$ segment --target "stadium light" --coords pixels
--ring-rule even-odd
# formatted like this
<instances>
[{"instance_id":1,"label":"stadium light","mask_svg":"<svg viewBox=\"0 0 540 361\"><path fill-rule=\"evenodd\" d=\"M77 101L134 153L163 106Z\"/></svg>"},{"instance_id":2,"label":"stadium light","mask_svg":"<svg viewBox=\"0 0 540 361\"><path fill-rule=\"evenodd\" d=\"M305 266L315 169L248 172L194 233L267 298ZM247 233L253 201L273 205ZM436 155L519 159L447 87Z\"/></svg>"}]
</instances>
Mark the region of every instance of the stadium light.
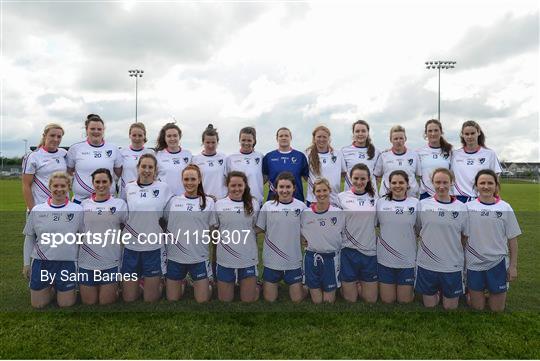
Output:
<instances>
[{"instance_id":1,"label":"stadium light","mask_svg":"<svg viewBox=\"0 0 540 361\"><path fill-rule=\"evenodd\" d=\"M447 61L426 61L425 63L426 65L426 69L438 69L438 118L437 118L440 122L440 79L441 69L450 69L455 68L456 61L449 61L445 60Z\"/></svg>"},{"instance_id":2,"label":"stadium light","mask_svg":"<svg viewBox=\"0 0 540 361\"><path fill-rule=\"evenodd\" d=\"M137 69L133 69L128 71L130 77L135 77L135 122L137 122L137 118L138 98L138 79L139 77L143 77L144 71L144 70Z\"/></svg>"}]
</instances>

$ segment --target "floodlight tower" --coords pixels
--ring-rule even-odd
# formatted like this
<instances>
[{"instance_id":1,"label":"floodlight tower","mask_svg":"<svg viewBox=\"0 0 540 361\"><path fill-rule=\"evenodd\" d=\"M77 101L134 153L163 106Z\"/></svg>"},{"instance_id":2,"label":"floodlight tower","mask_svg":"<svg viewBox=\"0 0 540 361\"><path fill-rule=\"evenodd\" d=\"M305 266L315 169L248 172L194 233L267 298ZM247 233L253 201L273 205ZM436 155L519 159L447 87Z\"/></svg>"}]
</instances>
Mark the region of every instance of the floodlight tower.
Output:
<instances>
[{"instance_id":1,"label":"floodlight tower","mask_svg":"<svg viewBox=\"0 0 540 361\"><path fill-rule=\"evenodd\" d=\"M139 77L143 77L144 71L144 70L137 69L133 69L128 71L130 77L135 77L135 122L137 122L137 116L138 98L138 79Z\"/></svg>"},{"instance_id":2,"label":"floodlight tower","mask_svg":"<svg viewBox=\"0 0 540 361\"><path fill-rule=\"evenodd\" d=\"M438 118L437 118L440 122L440 83L441 69L451 69L455 68L456 61L442 61L438 60L440 61L426 61L425 64L427 69L438 69Z\"/></svg>"}]
</instances>

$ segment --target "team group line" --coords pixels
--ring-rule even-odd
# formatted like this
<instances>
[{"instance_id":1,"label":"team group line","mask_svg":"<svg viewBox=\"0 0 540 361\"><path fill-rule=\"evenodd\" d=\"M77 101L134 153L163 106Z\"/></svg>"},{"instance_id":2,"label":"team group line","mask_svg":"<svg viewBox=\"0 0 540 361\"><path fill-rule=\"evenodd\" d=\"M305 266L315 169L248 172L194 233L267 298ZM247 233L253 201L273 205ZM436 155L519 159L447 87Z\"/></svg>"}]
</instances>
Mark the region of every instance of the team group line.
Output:
<instances>
[{"instance_id":1,"label":"team group line","mask_svg":"<svg viewBox=\"0 0 540 361\"><path fill-rule=\"evenodd\" d=\"M46 125L39 147L23 160L23 194L29 211L24 231L24 274L30 281L31 306L41 308L55 299L60 307L76 304L78 290L83 304L107 304L117 301L120 294L126 303L141 298L151 303L160 299L164 290L169 301L182 299L189 278L196 302L208 302L217 283L217 299L232 302L237 284L242 302L252 302L259 299L257 234L264 233L262 291L265 301L276 301L281 280L287 285L292 302L300 302L309 294L313 303L335 302L338 287L344 300L355 302L360 298L366 302L408 303L414 300L414 292L421 294L425 307L456 308L465 288L468 302L473 309L504 310L508 283L517 277L517 237L522 234L511 206L499 197L501 168L494 151L486 147L484 133L475 121L464 121L460 136L463 148L455 149L444 138L441 122L431 118L424 127L427 145L417 151L406 148L406 130L400 126L390 128L390 149L379 152L371 142L369 124L361 119L352 124L352 145L336 150L330 144L330 129L320 125L312 131L312 143L304 153L291 148L292 132L283 126L275 133L279 148L264 155L255 151L256 131L252 126L239 130L240 151L227 156L217 151L220 136L211 124L202 133L203 151L196 155L180 147L182 132L176 124L168 123L160 131L155 151L146 147L146 129L142 123L133 123L129 129L130 147L121 149L104 141L104 120L92 113L85 120L87 139L70 147L68 151L59 147L65 131L57 124ZM124 241L103 247L84 235L81 242L53 244L46 235L88 234L97 235L116 232ZM140 242L140 234L172 234L175 242ZM222 235L243 234L245 242L226 242ZM191 242L190 234L206 234L210 242ZM263 202L265 183L270 184L267 202ZM302 180L307 180L306 200Z\"/></svg>"}]
</instances>

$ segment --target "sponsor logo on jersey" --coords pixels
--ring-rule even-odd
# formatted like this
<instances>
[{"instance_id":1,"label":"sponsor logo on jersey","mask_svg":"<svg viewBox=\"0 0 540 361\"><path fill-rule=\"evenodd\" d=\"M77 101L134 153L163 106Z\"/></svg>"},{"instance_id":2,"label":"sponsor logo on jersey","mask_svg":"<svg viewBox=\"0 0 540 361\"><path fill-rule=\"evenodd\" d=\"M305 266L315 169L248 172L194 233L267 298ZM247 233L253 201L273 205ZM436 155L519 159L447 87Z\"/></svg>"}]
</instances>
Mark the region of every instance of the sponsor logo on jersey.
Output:
<instances>
[{"instance_id":1,"label":"sponsor logo on jersey","mask_svg":"<svg viewBox=\"0 0 540 361\"><path fill-rule=\"evenodd\" d=\"M452 216L454 219L458 217L459 213L460 212L454 211L452 212Z\"/></svg>"},{"instance_id":2,"label":"sponsor logo on jersey","mask_svg":"<svg viewBox=\"0 0 540 361\"><path fill-rule=\"evenodd\" d=\"M74 213L71 213L67 214L67 220L70 221L74 218Z\"/></svg>"},{"instance_id":3,"label":"sponsor logo on jersey","mask_svg":"<svg viewBox=\"0 0 540 361\"><path fill-rule=\"evenodd\" d=\"M331 221L334 226L337 222L337 217L331 217Z\"/></svg>"},{"instance_id":4,"label":"sponsor logo on jersey","mask_svg":"<svg viewBox=\"0 0 540 361\"><path fill-rule=\"evenodd\" d=\"M106 153L107 157L111 157L112 155L112 150L107 150Z\"/></svg>"},{"instance_id":5,"label":"sponsor logo on jersey","mask_svg":"<svg viewBox=\"0 0 540 361\"><path fill-rule=\"evenodd\" d=\"M112 215L113 214L116 212L116 207L110 207L110 211Z\"/></svg>"},{"instance_id":6,"label":"sponsor logo on jersey","mask_svg":"<svg viewBox=\"0 0 540 361\"><path fill-rule=\"evenodd\" d=\"M160 191L158 190L160 189L157 189L153 190L153 195L156 199L158 196Z\"/></svg>"},{"instance_id":7,"label":"sponsor logo on jersey","mask_svg":"<svg viewBox=\"0 0 540 361\"><path fill-rule=\"evenodd\" d=\"M499 218L501 218L503 214L501 211L496 211L495 214L496 212L496 217Z\"/></svg>"},{"instance_id":8,"label":"sponsor logo on jersey","mask_svg":"<svg viewBox=\"0 0 540 361\"><path fill-rule=\"evenodd\" d=\"M486 159L484 158L480 158L479 160L480 164L484 164L484 163Z\"/></svg>"},{"instance_id":9,"label":"sponsor logo on jersey","mask_svg":"<svg viewBox=\"0 0 540 361\"><path fill-rule=\"evenodd\" d=\"M408 210L411 215L415 212L415 208L413 207L409 207Z\"/></svg>"},{"instance_id":10,"label":"sponsor logo on jersey","mask_svg":"<svg viewBox=\"0 0 540 361\"><path fill-rule=\"evenodd\" d=\"M408 164L411 165L412 165L414 160L412 159L408 159Z\"/></svg>"}]
</instances>

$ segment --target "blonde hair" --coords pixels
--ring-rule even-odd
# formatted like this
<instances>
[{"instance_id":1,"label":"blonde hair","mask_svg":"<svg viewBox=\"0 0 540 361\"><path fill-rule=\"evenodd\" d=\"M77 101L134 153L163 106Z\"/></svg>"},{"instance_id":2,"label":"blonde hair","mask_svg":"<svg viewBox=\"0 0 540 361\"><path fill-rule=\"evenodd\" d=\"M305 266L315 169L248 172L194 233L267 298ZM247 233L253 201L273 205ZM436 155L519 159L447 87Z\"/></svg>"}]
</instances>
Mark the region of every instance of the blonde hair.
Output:
<instances>
[{"instance_id":1,"label":"blonde hair","mask_svg":"<svg viewBox=\"0 0 540 361\"><path fill-rule=\"evenodd\" d=\"M392 138L392 134L396 132L403 132L405 135L406 138L406 131L404 127L400 125L394 125L390 130L389 137L391 142Z\"/></svg>"},{"instance_id":2,"label":"blonde hair","mask_svg":"<svg viewBox=\"0 0 540 361\"><path fill-rule=\"evenodd\" d=\"M62 137L65 133L64 130L61 125L60 125L56 123L50 123L46 125L43 131L42 137L39 144L38 144L37 148L41 147L41 146L45 145L45 143L46 137L49 132L50 131L54 129L60 129L62 132Z\"/></svg>"},{"instance_id":3,"label":"blonde hair","mask_svg":"<svg viewBox=\"0 0 540 361\"><path fill-rule=\"evenodd\" d=\"M323 125L320 125L315 128L312 133L312 144L305 150L309 152L308 159L309 166L315 175L320 175L321 171L320 166L321 168L320 161L317 149L315 142L315 136L318 131L323 131L327 133L330 139L331 134L330 129ZM329 150L332 150L329 144Z\"/></svg>"},{"instance_id":4,"label":"blonde hair","mask_svg":"<svg viewBox=\"0 0 540 361\"><path fill-rule=\"evenodd\" d=\"M331 194L332 190L332 189L328 180L325 178L318 177L313 183L313 191L314 195L317 187L317 186L321 185L325 185L329 190Z\"/></svg>"},{"instance_id":5,"label":"blonde hair","mask_svg":"<svg viewBox=\"0 0 540 361\"><path fill-rule=\"evenodd\" d=\"M137 122L132 124L131 124L129 128L128 135L130 135L132 130L135 129L139 129L143 131L144 136L144 140L145 144L147 141L146 134L146 130L145 125L141 122Z\"/></svg>"},{"instance_id":6,"label":"blonde hair","mask_svg":"<svg viewBox=\"0 0 540 361\"><path fill-rule=\"evenodd\" d=\"M48 188L50 189L54 180L57 179L65 179L68 185L68 189L71 190L72 180L71 182L71 177L65 172L58 171L60 172L55 172L50 176L48 184Z\"/></svg>"}]
</instances>

